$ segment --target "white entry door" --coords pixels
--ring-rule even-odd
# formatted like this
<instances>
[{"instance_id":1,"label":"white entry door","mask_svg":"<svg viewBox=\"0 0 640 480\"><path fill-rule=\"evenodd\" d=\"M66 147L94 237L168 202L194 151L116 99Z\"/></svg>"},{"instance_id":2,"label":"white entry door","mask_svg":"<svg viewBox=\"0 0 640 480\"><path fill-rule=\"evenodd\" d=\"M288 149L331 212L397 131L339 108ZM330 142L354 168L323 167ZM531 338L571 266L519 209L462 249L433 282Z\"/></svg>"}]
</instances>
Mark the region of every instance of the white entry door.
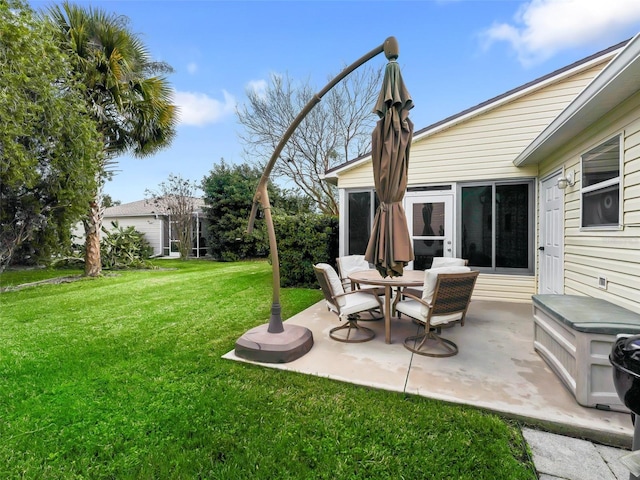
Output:
<instances>
[{"instance_id":1,"label":"white entry door","mask_svg":"<svg viewBox=\"0 0 640 480\"><path fill-rule=\"evenodd\" d=\"M449 257L453 256L453 195L426 195L422 194L418 196L410 195L405 196L406 213L409 232L412 239L415 260L408 265L409 269L422 270L430 268L433 258L442 256Z\"/></svg>"},{"instance_id":2,"label":"white entry door","mask_svg":"<svg viewBox=\"0 0 640 480\"><path fill-rule=\"evenodd\" d=\"M564 294L563 275L563 252L564 198L563 193L556 185L560 172L541 181L540 204L540 219L539 260L539 294Z\"/></svg>"}]
</instances>

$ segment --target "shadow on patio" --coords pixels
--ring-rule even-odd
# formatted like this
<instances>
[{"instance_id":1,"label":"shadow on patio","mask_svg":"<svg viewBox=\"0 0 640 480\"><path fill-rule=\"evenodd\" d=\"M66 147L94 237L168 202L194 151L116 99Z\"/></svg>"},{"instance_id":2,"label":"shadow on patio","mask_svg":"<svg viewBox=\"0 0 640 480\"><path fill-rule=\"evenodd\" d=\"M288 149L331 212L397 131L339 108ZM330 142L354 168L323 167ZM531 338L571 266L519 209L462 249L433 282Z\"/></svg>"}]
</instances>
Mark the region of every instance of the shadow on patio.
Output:
<instances>
[{"instance_id":1,"label":"shadow on patio","mask_svg":"<svg viewBox=\"0 0 640 480\"><path fill-rule=\"evenodd\" d=\"M384 321L363 322L377 333L373 341L357 344L345 344L329 339L329 329L338 325L338 318L327 311L322 300L286 322L307 327L313 332L314 345L310 352L295 361L284 364L259 364L268 367L325 377L361 385L422 396L454 403L466 404L521 420L528 424L556 433L592 440L599 443L630 448L634 430L629 414L582 407L533 348L533 320L531 303L526 304L473 300L464 327L456 325L442 331L443 337L453 340L459 347L459 355L446 358L432 358L413 354L402 346L404 338L417 332L418 327L408 319L392 319L390 345L384 342ZM242 361L231 350L224 358Z\"/></svg>"}]
</instances>

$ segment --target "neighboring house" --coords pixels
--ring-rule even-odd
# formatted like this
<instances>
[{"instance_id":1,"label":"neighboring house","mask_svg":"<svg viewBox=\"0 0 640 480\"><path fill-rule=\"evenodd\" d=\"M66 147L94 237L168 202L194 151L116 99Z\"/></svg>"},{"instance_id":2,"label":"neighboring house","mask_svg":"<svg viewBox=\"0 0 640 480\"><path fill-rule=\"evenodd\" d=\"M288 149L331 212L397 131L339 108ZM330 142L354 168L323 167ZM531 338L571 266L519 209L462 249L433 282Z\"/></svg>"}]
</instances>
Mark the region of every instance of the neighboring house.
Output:
<instances>
[{"instance_id":1,"label":"neighboring house","mask_svg":"<svg viewBox=\"0 0 640 480\"><path fill-rule=\"evenodd\" d=\"M113 230L112 222L117 221L120 227L132 226L138 231L142 233L153 249L153 256L179 256L177 245L177 234L170 216L165 213L151 200L140 200L134 202L113 206L105 209L103 220L103 227L108 230ZM192 256L197 257L206 255L203 207L205 202L199 198L193 198L197 210L193 212L194 222L193 229Z\"/></svg>"},{"instance_id":2,"label":"neighboring house","mask_svg":"<svg viewBox=\"0 0 640 480\"><path fill-rule=\"evenodd\" d=\"M416 258L411 267L418 269L428 268L434 256L455 256L469 259L470 265L481 272L473 298L528 301L534 293L574 293L600 297L639 312L637 300L640 289L640 241L638 237L640 218L640 138L638 37L621 43L414 133L409 163L408 186L404 203ZM340 255L363 254L366 247L376 206L371 158L368 154L326 171L325 179L338 185L340 197ZM557 185L563 169L574 172L577 182L563 191ZM618 152L619 164L608 155Z\"/></svg>"}]
</instances>

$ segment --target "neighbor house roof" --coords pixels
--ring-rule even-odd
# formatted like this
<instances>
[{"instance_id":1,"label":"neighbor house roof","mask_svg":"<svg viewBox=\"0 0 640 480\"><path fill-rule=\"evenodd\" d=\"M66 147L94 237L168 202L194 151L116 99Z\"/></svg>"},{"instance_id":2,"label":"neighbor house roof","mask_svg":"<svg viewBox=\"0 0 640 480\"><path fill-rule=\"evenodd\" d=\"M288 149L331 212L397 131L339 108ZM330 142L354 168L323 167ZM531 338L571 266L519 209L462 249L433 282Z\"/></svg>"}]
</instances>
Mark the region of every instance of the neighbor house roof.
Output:
<instances>
[{"instance_id":1,"label":"neighbor house roof","mask_svg":"<svg viewBox=\"0 0 640 480\"><path fill-rule=\"evenodd\" d=\"M137 201L105 208L104 217L142 216L159 215L165 214L158 206L154 204L153 200L144 199ZM205 204L203 199L195 197L193 197L194 203L198 212L202 212L202 208Z\"/></svg>"},{"instance_id":2,"label":"neighbor house roof","mask_svg":"<svg viewBox=\"0 0 640 480\"><path fill-rule=\"evenodd\" d=\"M513 162L518 166L538 163L555 151L625 100L640 91L640 34L637 34L627 45L560 114Z\"/></svg>"},{"instance_id":3,"label":"neighbor house roof","mask_svg":"<svg viewBox=\"0 0 640 480\"><path fill-rule=\"evenodd\" d=\"M532 92L547 85L586 69L601 62L608 57L612 57L621 49L631 41L626 40L615 45L534 80L481 103L414 132L413 142L434 134L440 131L451 127ZM327 170L324 176L325 180L331 181L337 179L338 175L367 161L372 157L370 152L347 162Z\"/></svg>"}]
</instances>

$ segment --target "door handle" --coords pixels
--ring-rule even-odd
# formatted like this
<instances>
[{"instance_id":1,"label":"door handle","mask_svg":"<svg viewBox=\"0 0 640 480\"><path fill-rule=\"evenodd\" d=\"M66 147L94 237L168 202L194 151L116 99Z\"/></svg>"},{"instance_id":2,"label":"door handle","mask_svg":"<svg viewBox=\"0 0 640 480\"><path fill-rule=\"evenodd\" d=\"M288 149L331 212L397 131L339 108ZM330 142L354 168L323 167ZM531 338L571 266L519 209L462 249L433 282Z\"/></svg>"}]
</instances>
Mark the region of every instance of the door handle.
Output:
<instances>
[{"instance_id":1,"label":"door handle","mask_svg":"<svg viewBox=\"0 0 640 480\"><path fill-rule=\"evenodd\" d=\"M541 246L539 247L538 248L539 251L544 251L545 249L545 247L543 246Z\"/></svg>"}]
</instances>

